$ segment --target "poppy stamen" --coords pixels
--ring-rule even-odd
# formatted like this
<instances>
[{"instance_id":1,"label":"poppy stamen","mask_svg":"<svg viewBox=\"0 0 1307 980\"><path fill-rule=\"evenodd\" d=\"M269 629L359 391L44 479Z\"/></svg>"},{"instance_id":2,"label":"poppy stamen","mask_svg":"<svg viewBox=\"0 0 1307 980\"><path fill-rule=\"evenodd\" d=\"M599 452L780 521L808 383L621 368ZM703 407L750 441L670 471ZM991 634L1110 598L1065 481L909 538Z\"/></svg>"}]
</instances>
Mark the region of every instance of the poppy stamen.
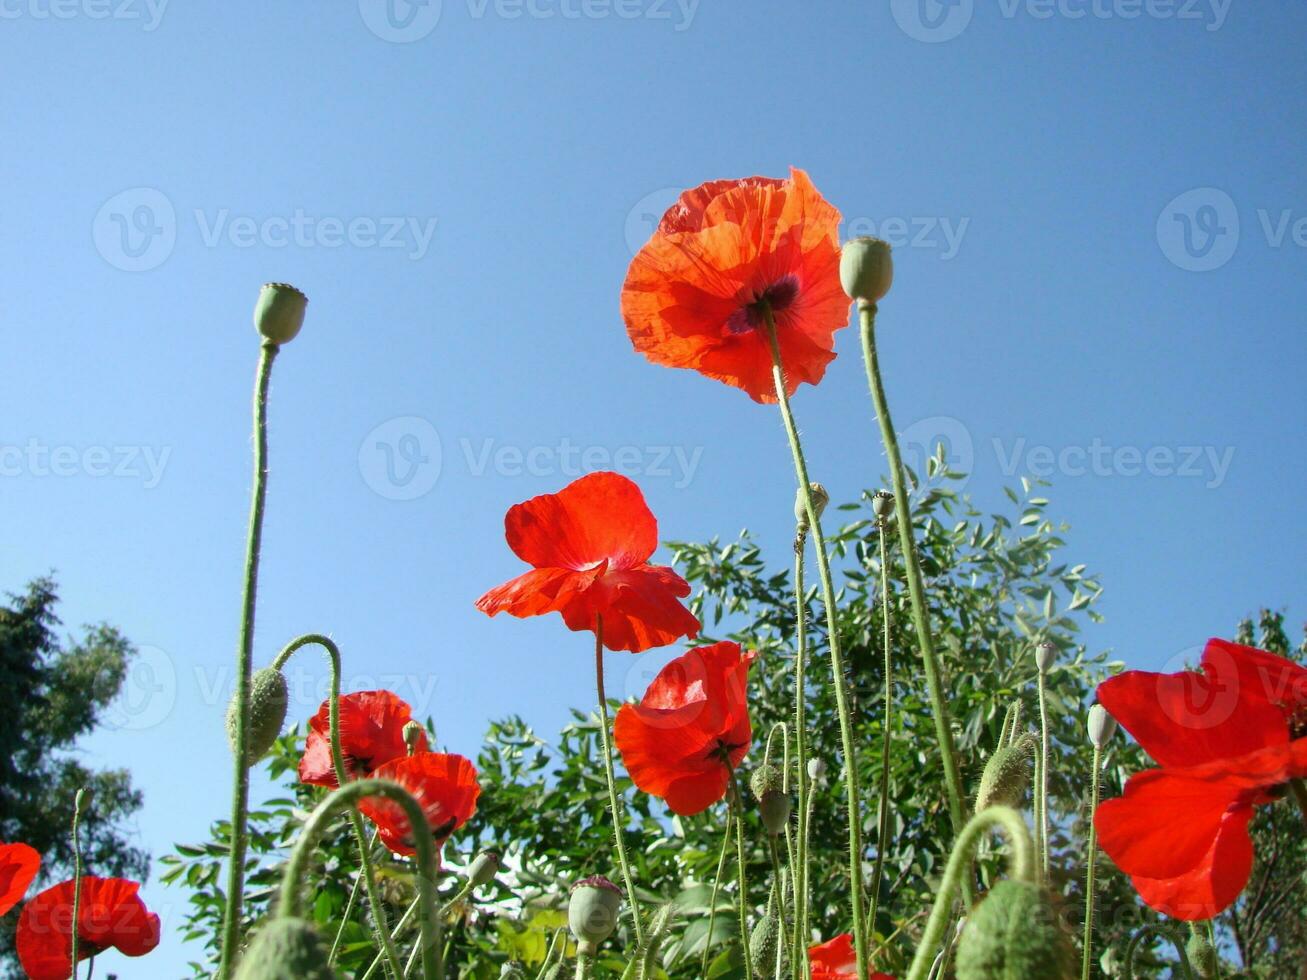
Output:
<instances>
[{"instance_id":1,"label":"poppy stamen","mask_svg":"<svg viewBox=\"0 0 1307 980\"><path fill-rule=\"evenodd\" d=\"M766 315L768 310L775 314L783 311L793 303L799 294L799 281L795 274L788 274L760 290L753 291L751 300L733 314L726 323L727 332L734 335L747 333L765 326L767 319Z\"/></svg>"}]
</instances>

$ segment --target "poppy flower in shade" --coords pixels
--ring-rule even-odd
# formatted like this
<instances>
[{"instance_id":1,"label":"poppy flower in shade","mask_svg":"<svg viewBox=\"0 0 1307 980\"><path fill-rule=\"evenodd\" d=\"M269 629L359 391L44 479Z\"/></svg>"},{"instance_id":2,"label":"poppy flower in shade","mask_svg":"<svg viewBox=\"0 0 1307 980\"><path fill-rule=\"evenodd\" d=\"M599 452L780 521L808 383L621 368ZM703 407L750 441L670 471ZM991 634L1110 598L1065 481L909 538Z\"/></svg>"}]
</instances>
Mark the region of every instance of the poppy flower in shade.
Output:
<instances>
[{"instance_id":1,"label":"poppy flower in shade","mask_svg":"<svg viewBox=\"0 0 1307 980\"><path fill-rule=\"evenodd\" d=\"M1247 828L1256 806L1280 799L1289 780L1307 776L1307 668L1271 653L1213 638L1204 649L1200 670L1170 674L1130 671L1110 679L1098 687L1098 700L1162 767L1137 773L1127 781L1123 797L1101 803L1094 822L1102 849L1126 873L1145 902L1161 912L1185 920L1210 919L1234 902L1248 881L1254 854Z\"/></svg>"},{"instance_id":2,"label":"poppy flower in shade","mask_svg":"<svg viewBox=\"0 0 1307 980\"><path fill-rule=\"evenodd\" d=\"M757 656L753 651L743 652L737 643L726 641L691 650L667 664L654 679L638 703L622 705L615 718L614 739L633 783L645 793L664 799L673 812L685 816L701 812L725 796L735 770L747 753L753 738L746 697L749 668Z\"/></svg>"},{"instance_id":3,"label":"poppy flower in shade","mask_svg":"<svg viewBox=\"0 0 1307 980\"><path fill-rule=\"evenodd\" d=\"M428 827L439 849L450 835L474 814L480 790L476 770L469 760L459 755L424 752L387 762L372 773L373 778L393 780L414 796L426 815ZM360 801L358 810L376 824L381 841L393 852L403 855L415 855L413 831L405 811L397 802L385 797L367 797Z\"/></svg>"},{"instance_id":4,"label":"poppy flower in shade","mask_svg":"<svg viewBox=\"0 0 1307 980\"><path fill-rule=\"evenodd\" d=\"M512 552L535 568L478 598L476 607L492 617L503 610L518 618L558 611L571 631L593 630L602 616L602 640L607 649L638 652L697 635L701 624L679 601L691 592L688 583L668 567L647 563L657 546L657 523L636 483L613 472L596 472L577 479L558 493L538 496L510 508L505 519L506 537Z\"/></svg>"},{"instance_id":5,"label":"poppy flower in shade","mask_svg":"<svg viewBox=\"0 0 1307 980\"><path fill-rule=\"evenodd\" d=\"M840 285L839 211L821 197L805 172L792 168L790 179L756 177L708 182L684 193L664 215L653 236L632 260L621 296L621 312L634 348L658 365L691 369L743 390L757 402L775 402L771 350L763 307L771 306L789 395L803 382L818 384L834 355L834 333L849 323L849 299Z\"/></svg>"},{"instance_id":6,"label":"poppy flower in shade","mask_svg":"<svg viewBox=\"0 0 1307 980\"><path fill-rule=\"evenodd\" d=\"M28 845L21 843L0 844L0 915L6 914L22 899L38 871L40 864L40 854Z\"/></svg>"},{"instance_id":7,"label":"poppy flower in shade","mask_svg":"<svg viewBox=\"0 0 1307 980\"><path fill-rule=\"evenodd\" d=\"M408 754L403 732L405 726L411 719L411 709L407 702L387 690L354 692L341 697L339 706L342 755L350 780L370 776L379 766ZM329 715L330 703L325 700L310 722L304 753L299 764L299 777L302 782L332 788L337 787L338 782L332 761ZM415 751L425 752L430 747L424 731L416 742Z\"/></svg>"},{"instance_id":8,"label":"poppy flower in shade","mask_svg":"<svg viewBox=\"0 0 1307 980\"><path fill-rule=\"evenodd\" d=\"M160 918L148 910L138 895L139 884L125 879L84 876L82 882L77 924L79 962L113 947L127 956L142 956L153 950L160 941ZM20 962L30 980L66 980L72 972L71 945L75 881L69 880L39 893L24 905L17 924L16 945Z\"/></svg>"},{"instance_id":9,"label":"poppy flower in shade","mask_svg":"<svg viewBox=\"0 0 1307 980\"><path fill-rule=\"evenodd\" d=\"M857 975L857 966L856 955L852 934L845 933L823 944L810 947L808 952L811 976L812 980L839 980ZM894 980L892 976L877 972L871 975L871 980Z\"/></svg>"}]
</instances>

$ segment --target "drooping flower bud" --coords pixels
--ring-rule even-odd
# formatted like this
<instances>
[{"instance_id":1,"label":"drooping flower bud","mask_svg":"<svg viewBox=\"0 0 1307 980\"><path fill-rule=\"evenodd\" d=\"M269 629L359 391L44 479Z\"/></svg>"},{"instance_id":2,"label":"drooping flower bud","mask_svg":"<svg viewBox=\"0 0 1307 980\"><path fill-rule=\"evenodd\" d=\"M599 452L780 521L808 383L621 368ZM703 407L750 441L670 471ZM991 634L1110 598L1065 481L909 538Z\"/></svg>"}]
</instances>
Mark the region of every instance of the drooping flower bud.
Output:
<instances>
[{"instance_id":1,"label":"drooping flower bud","mask_svg":"<svg viewBox=\"0 0 1307 980\"><path fill-rule=\"evenodd\" d=\"M249 713L246 723L246 766L252 766L265 756L281 732L288 708L288 683L281 671L272 667L266 667L254 672L251 677ZM229 705L226 721L230 744L235 753L237 742L237 721L239 717L238 697L234 696Z\"/></svg>"},{"instance_id":2,"label":"drooping flower bud","mask_svg":"<svg viewBox=\"0 0 1307 980\"><path fill-rule=\"evenodd\" d=\"M480 887L492 881L498 872L501 865L500 856L494 851L482 851L473 861L468 868L467 877L473 888Z\"/></svg>"},{"instance_id":3,"label":"drooping flower bud","mask_svg":"<svg viewBox=\"0 0 1307 980\"><path fill-rule=\"evenodd\" d=\"M1186 943L1185 950L1191 967L1201 980L1210 980L1218 975L1219 959L1217 951L1206 937L1195 929Z\"/></svg>"},{"instance_id":4,"label":"drooping flower bud","mask_svg":"<svg viewBox=\"0 0 1307 980\"><path fill-rule=\"evenodd\" d=\"M572 886L568 909L569 927L581 946L581 952L589 955L616 930L623 895L618 887L602 876L593 876L580 880Z\"/></svg>"},{"instance_id":5,"label":"drooping flower bud","mask_svg":"<svg viewBox=\"0 0 1307 980\"><path fill-rule=\"evenodd\" d=\"M1100 704L1095 704L1089 708L1087 725L1088 733L1092 744L1099 749L1103 748L1115 733L1117 726L1115 718Z\"/></svg>"},{"instance_id":6,"label":"drooping flower bud","mask_svg":"<svg viewBox=\"0 0 1307 980\"><path fill-rule=\"evenodd\" d=\"M257 933L241 960L236 973L236 980L338 980L338 974L330 965L328 952L315 928L303 919L280 917L266 921Z\"/></svg>"},{"instance_id":7,"label":"drooping flower bud","mask_svg":"<svg viewBox=\"0 0 1307 980\"><path fill-rule=\"evenodd\" d=\"M266 283L261 289L254 312L254 324L261 335L267 340L278 345L288 343L298 334L303 324L308 300L304 293L293 286L283 283Z\"/></svg>"},{"instance_id":8,"label":"drooping flower bud","mask_svg":"<svg viewBox=\"0 0 1307 980\"><path fill-rule=\"evenodd\" d=\"M978 813L996 804L1018 809L1023 796L1030 784L1032 752L1036 744L1033 735L1025 734L1009 745L996 750L986 764L977 793L975 809Z\"/></svg>"},{"instance_id":9,"label":"drooping flower bud","mask_svg":"<svg viewBox=\"0 0 1307 980\"><path fill-rule=\"evenodd\" d=\"M750 776L749 784L755 799L761 801L764 795L770 792L780 791L784 784L784 777L780 768L770 763L764 763L756 768Z\"/></svg>"},{"instance_id":10,"label":"drooping flower bud","mask_svg":"<svg viewBox=\"0 0 1307 980\"><path fill-rule=\"evenodd\" d=\"M1072 948L1045 889L1031 882L1008 879L998 883L970 915L958 945L956 967L957 980L1069 980L1073 975Z\"/></svg>"},{"instance_id":11,"label":"drooping flower bud","mask_svg":"<svg viewBox=\"0 0 1307 980\"><path fill-rule=\"evenodd\" d=\"M822 484L814 481L810 483L810 490L817 519L821 518L830 499L829 494ZM805 497L801 489L796 492L795 515L798 526L802 529L808 529L808 517Z\"/></svg>"},{"instance_id":12,"label":"drooping flower bud","mask_svg":"<svg viewBox=\"0 0 1307 980\"><path fill-rule=\"evenodd\" d=\"M1037 667L1041 674L1047 674L1055 663L1057 655L1057 646L1050 641L1043 641L1035 647L1035 658Z\"/></svg>"},{"instance_id":13,"label":"drooping flower bud","mask_svg":"<svg viewBox=\"0 0 1307 980\"><path fill-rule=\"evenodd\" d=\"M895 513L895 495L887 490L879 490L872 496L872 506L873 512L879 522L887 522Z\"/></svg>"},{"instance_id":14,"label":"drooping flower bud","mask_svg":"<svg viewBox=\"0 0 1307 980\"><path fill-rule=\"evenodd\" d=\"M889 292L893 279L892 247L883 240L867 236L862 236L848 241L843 246L840 264L840 281L847 295L858 302L859 306L876 304Z\"/></svg>"},{"instance_id":15,"label":"drooping flower bud","mask_svg":"<svg viewBox=\"0 0 1307 980\"><path fill-rule=\"evenodd\" d=\"M412 755L418 751L425 735L425 731L422 725L413 719L405 723L401 731L403 740L408 750L408 754Z\"/></svg>"}]
</instances>

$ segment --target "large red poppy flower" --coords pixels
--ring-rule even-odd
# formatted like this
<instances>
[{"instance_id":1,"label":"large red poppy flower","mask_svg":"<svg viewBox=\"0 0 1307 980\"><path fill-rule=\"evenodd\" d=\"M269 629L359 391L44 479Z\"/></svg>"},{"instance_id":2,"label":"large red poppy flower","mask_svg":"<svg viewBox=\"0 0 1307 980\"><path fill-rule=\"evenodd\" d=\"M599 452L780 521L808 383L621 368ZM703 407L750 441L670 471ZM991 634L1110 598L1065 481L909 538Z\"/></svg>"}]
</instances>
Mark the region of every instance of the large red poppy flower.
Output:
<instances>
[{"instance_id":1,"label":"large red poppy flower","mask_svg":"<svg viewBox=\"0 0 1307 980\"><path fill-rule=\"evenodd\" d=\"M40 856L36 850L23 843L0 844L0 915L6 914L22 899L39 870Z\"/></svg>"},{"instance_id":2,"label":"large red poppy flower","mask_svg":"<svg viewBox=\"0 0 1307 980\"><path fill-rule=\"evenodd\" d=\"M469 760L459 755L424 752L387 762L372 773L374 778L393 780L415 797L426 815L428 828L439 848L451 834L474 814L480 790L476 770ZM360 801L359 810L376 824L381 841L393 852L404 855L415 855L413 830L403 808L393 800L383 797L367 797Z\"/></svg>"},{"instance_id":3,"label":"large red poppy flower","mask_svg":"<svg viewBox=\"0 0 1307 980\"><path fill-rule=\"evenodd\" d=\"M1173 917L1189 920L1210 919L1231 904L1246 885L1254 856L1247 828L1255 806L1277 800L1290 779L1307 776L1307 669L1275 654L1213 638L1204 649L1200 671L1162 674L1131 670L1101 684L1097 699L1162 767L1141 772L1128 779L1123 797L1101 803L1094 819L1102 849L1126 872L1146 904Z\"/></svg>"},{"instance_id":4,"label":"large red poppy flower","mask_svg":"<svg viewBox=\"0 0 1307 980\"><path fill-rule=\"evenodd\" d=\"M403 734L404 727L411 719L411 707L403 700L387 690L354 692L341 697L339 710L342 753L348 779L362 778L372 774L379 766L409 753ZM332 788L338 785L331 754L329 715L329 701L325 701L310 722L304 753L299 764L299 776L302 782ZM415 751L427 751L427 736L422 732L415 747Z\"/></svg>"},{"instance_id":5,"label":"large red poppy flower","mask_svg":"<svg viewBox=\"0 0 1307 980\"><path fill-rule=\"evenodd\" d=\"M700 623L679 601L691 592L688 583L668 567L651 565L647 561L657 547L657 524L637 485L626 477L610 472L596 472L577 479L558 493L538 496L510 508L505 519L506 537L512 552L535 568L478 598L476 607L492 617L502 610L520 618L558 611L571 631L594 630L601 615L603 644L609 649L638 652L698 634Z\"/></svg>"},{"instance_id":6,"label":"large red poppy flower","mask_svg":"<svg viewBox=\"0 0 1307 980\"><path fill-rule=\"evenodd\" d=\"M770 345L762 305L772 309L789 394L802 382L817 384L834 355L834 333L849 323L849 300L839 283L839 212L820 195L805 172L792 168L789 180L759 177L712 181L685 192L665 214L653 236L632 261L621 295L622 314L634 348L658 365L691 369L743 390L757 402L775 402Z\"/></svg>"},{"instance_id":7,"label":"large red poppy flower","mask_svg":"<svg viewBox=\"0 0 1307 980\"><path fill-rule=\"evenodd\" d=\"M160 918L148 910L138 895L139 884L125 879L84 876L77 919L79 962L113 947L127 956L142 956L153 950L160 941ZM39 893L24 905L17 927L16 944L20 962L30 980L67 980L73 968L70 959L75 882L69 880Z\"/></svg>"},{"instance_id":8,"label":"large red poppy flower","mask_svg":"<svg viewBox=\"0 0 1307 980\"><path fill-rule=\"evenodd\" d=\"M667 664L652 681L639 703L622 705L615 718L614 739L633 783L646 793L664 799L672 811L683 816L697 814L724 797L735 770L747 753L753 737L747 703L748 670L757 656L753 651L743 652L738 644L727 641L691 650Z\"/></svg>"},{"instance_id":9,"label":"large red poppy flower","mask_svg":"<svg viewBox=\"0 0 1307 980\"><path fill-rule=\"evenodd\" d=\"M845 933L823 944L810 947L808 952L811 976L812 980L839 980L857 975L856 955L852 934ZM876 972L871 975L871 980L895 980L885 973Z\"/></svg>"}]
</instances>

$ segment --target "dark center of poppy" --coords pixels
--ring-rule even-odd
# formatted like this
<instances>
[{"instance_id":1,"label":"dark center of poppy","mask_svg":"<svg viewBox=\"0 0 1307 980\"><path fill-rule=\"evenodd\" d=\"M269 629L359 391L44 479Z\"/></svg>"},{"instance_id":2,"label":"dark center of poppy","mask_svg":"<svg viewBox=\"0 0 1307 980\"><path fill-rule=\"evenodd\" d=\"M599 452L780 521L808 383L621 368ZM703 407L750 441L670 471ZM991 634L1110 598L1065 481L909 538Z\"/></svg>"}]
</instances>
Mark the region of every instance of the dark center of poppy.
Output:
<instances>
[{"instance_id":1,"label":"dark center of poppy","mask_svg":"<svg viewBox=\"0 0 1307 980\"><path fill-rule=\"evenodd\" d=\"M773 314L782 312L794 302L799 292L799 284L797 276L789 274L760 290L754 290L751 299L733 313L726 323L727 332L734 335L746 333L764 326L766 322L766 309L770 308Z\"/></svg>"},{"instance_id":2,"label":"dark center of poppy","mask_svg":"<svg viewBox=\"0 0 1307 980\"><path fill-rule=\"evenodd\" d=\"M729 770L734 768L731 758L731 753L745 746L741 744L733 744L719 738L714 746L708 753L709 758L714 758L720 760Z\"/></svg>"}]
</instances>

